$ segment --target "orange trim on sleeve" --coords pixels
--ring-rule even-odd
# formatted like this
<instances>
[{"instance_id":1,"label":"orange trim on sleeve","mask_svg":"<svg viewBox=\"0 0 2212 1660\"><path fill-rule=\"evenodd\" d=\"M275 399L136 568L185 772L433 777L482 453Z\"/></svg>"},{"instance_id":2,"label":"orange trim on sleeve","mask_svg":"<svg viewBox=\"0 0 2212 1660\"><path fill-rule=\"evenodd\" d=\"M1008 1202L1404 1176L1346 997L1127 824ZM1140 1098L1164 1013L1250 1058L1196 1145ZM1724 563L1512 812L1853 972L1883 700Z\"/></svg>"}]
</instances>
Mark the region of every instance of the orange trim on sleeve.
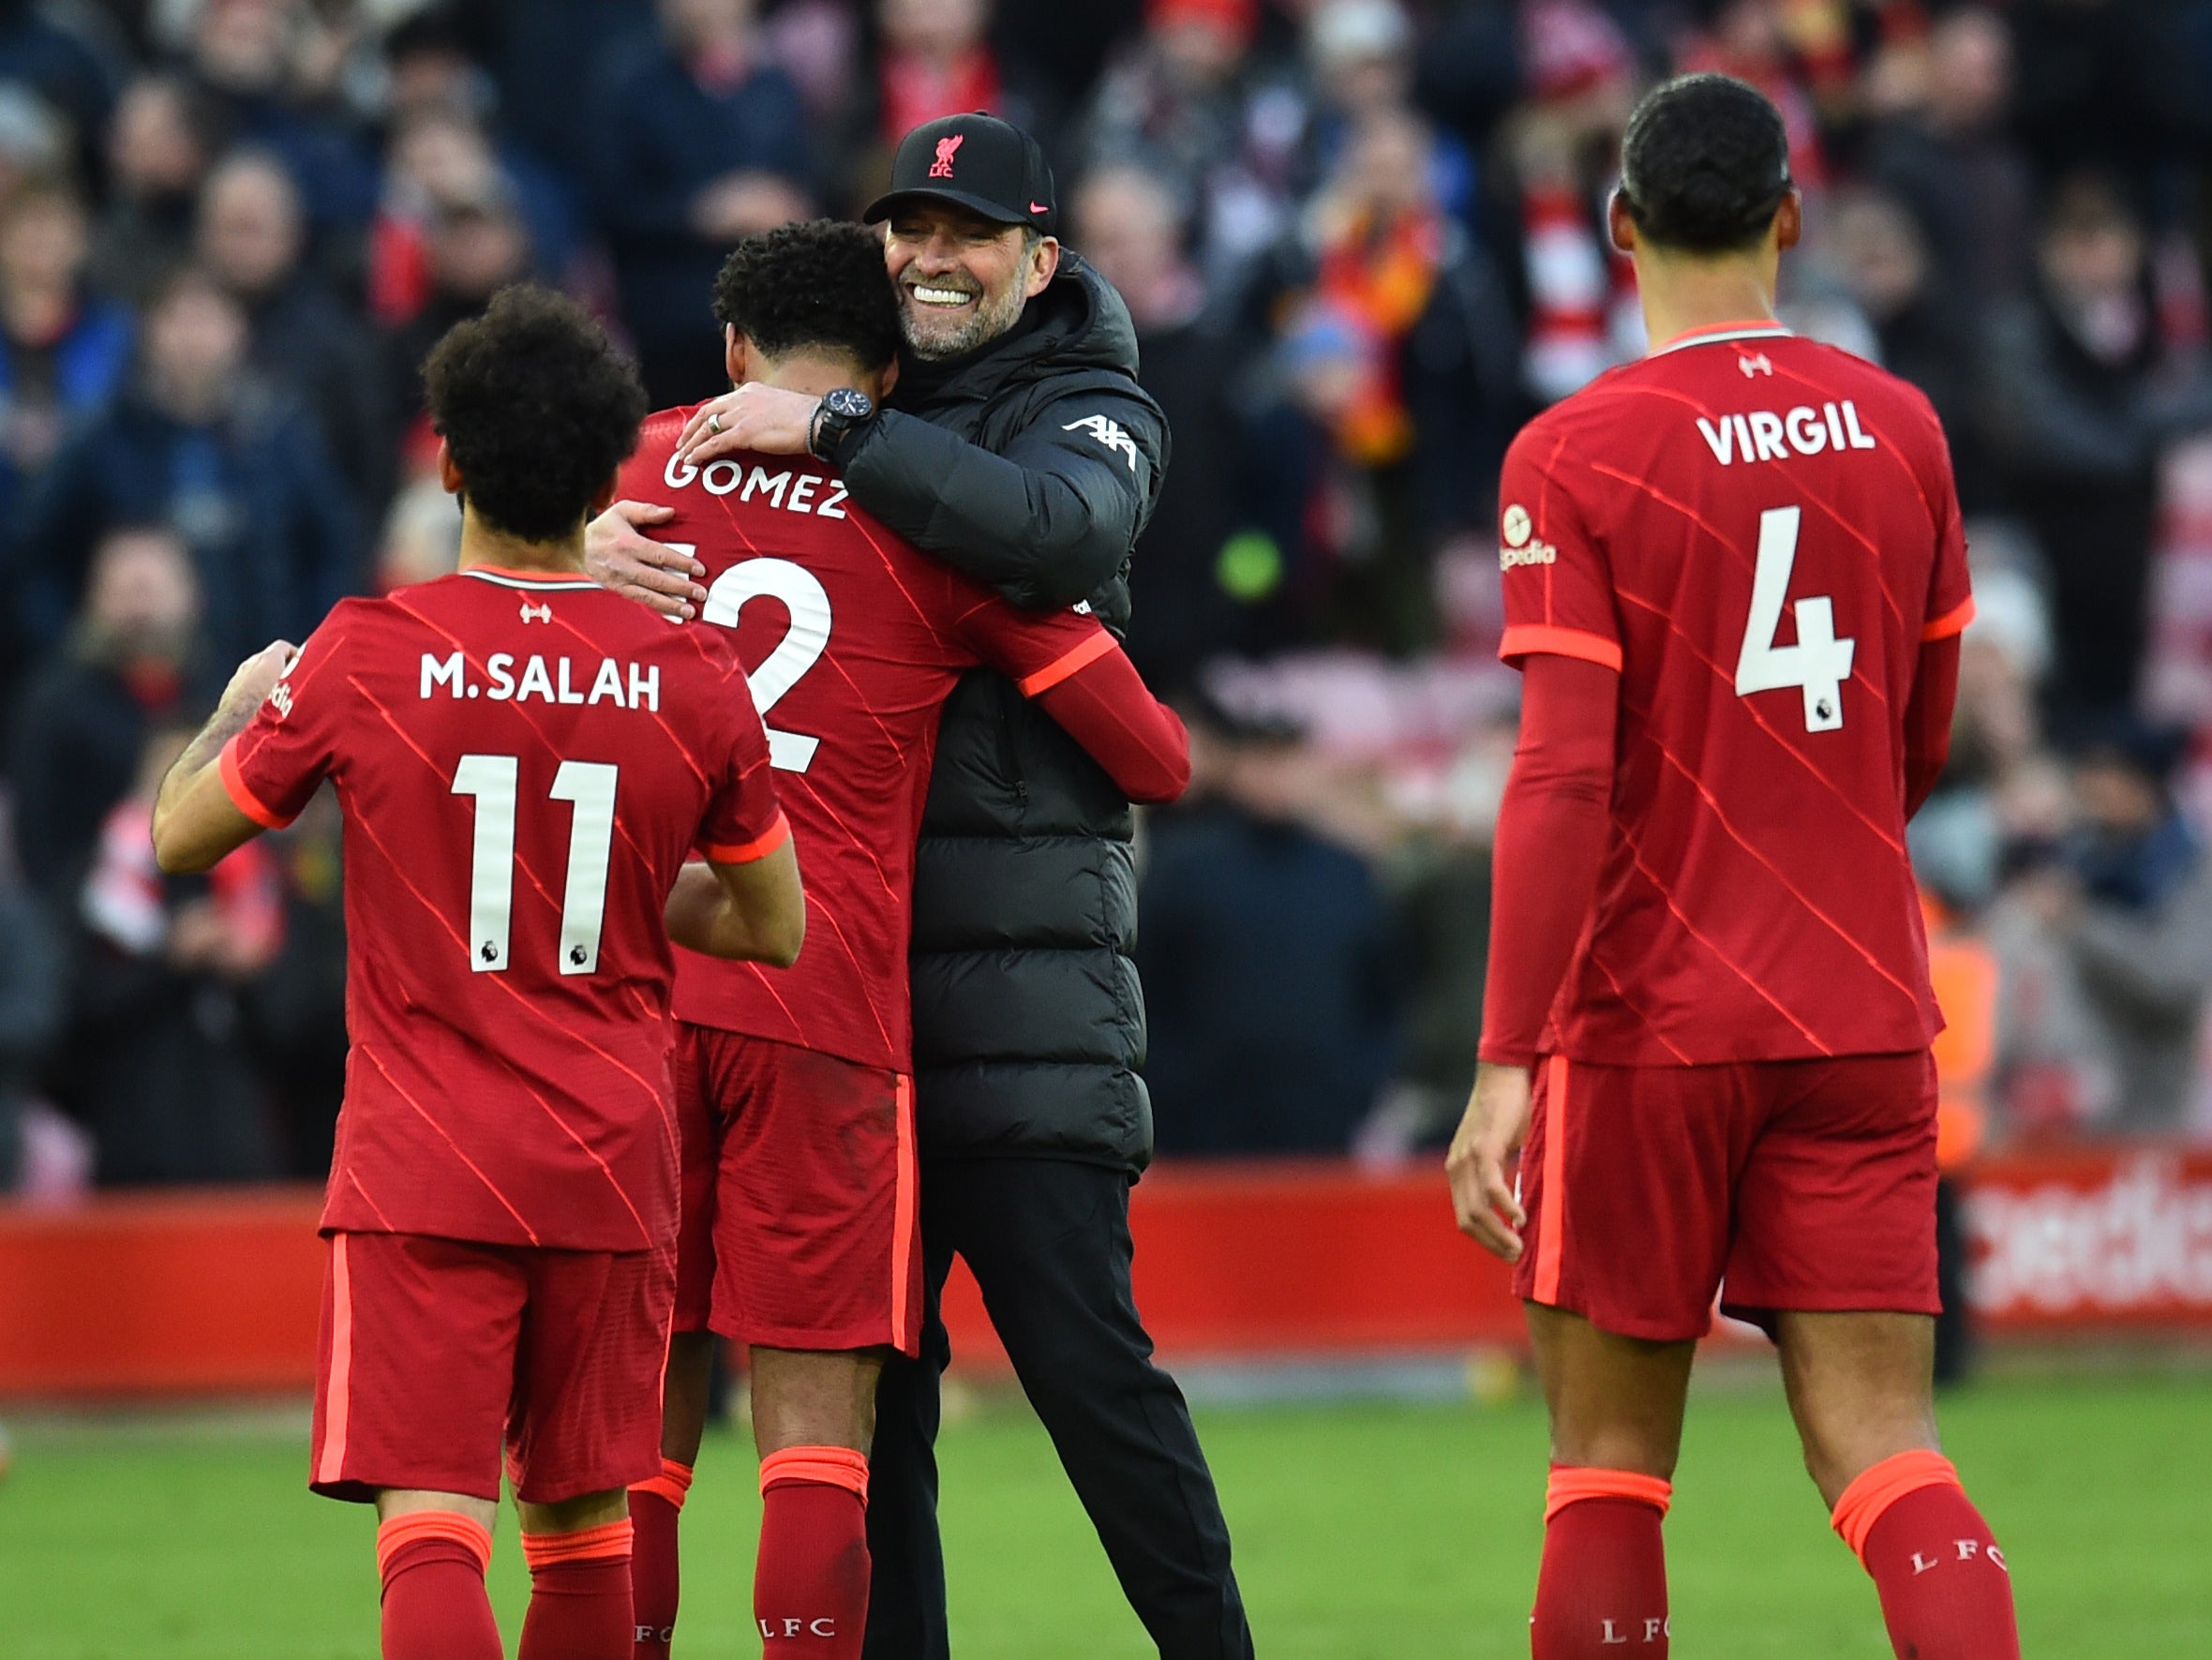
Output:
<instances>
[{"instance_id":1,"label":"orange trim on sleeve","mask_svg":"<svg viewBox=\"0 0 2212 1660\"><path fill-rule=\"evenodd\" d=\"M1551 654L1588 661L1620 673L1625 661L1619 642L1584 631L1546 624L1523 624L1508 627L1503 634L1499 651L1500 659L1508 663L1518 657L1533 654Z\"/></svg>"},{"instance_id":2,"label":"orange trim on sleeve","mask_svg":"<svg viewBox=\"0 0 2212 1660\"><path fill-rule=\"evenodd\" d=\"M753 842L736 845L699 845L698 851L711 863L730 865L753 862L767 857L790 839L791 831L787 816L780 811L774 825Z\"/></svg>"},{"instance_id":3,"label":"orange trim on sleeve","mask_svg":"<svg viewBox=\"0 0 2212 1660\"><path fill-rule=\"evenodd\" d=\"M1922 643L1929 643L1954 636L1962 633L1976 617L1976 608L1974 599L1970 595L1950 612L1926 623L1921 636Z\"/></svg>"},{"instance_id":4,"label":"orange trim on sleeve","mask_svg":"<svg viewBox=\"0 0 2212 1660\"><path fill-rule=\"evenodd\" d=\"M1563 1054L1552 1054L1547 1063L1547 1088L1541 1216L1534 1271L1533 1300L1544 1305L1556 1305L1560 1291L1566 1210L1564 1200L1569 1091L1569 1062Z\"/></svg>"},{"instance_id":5,"label":"orange trim on sleeve","mask_svg":"<svg viewBox=\"0 0 2212 1660\"><path fill-rule=\"evenodd\" d=\"M235 753L241 735L232 737L219 753L218 774L229 797L240 812L265 830L281 830L293 821L278 815L263 803L246 783Z\"/></svg>"},{"instance_id":6,"label":"orange trim on sleeve","mask_svg":"<svg viewBox=\"0 0 2212 1660\"><path fill-rule=\"evenodd\" d=\"M1116 643L1112 635L1101 627L1098 633L1071 650L1050 665L1017 681L1017 689L1025 697L1033 698L1067 680L1116 649Z\"/></svg>"},{"instance_id":7,"label":"orange trim on sleeve","mask_svg":"<svg viewBox=\"0 0 2212 1660\"><path fill-rule=\"evenodd\" d=\"M521 1548L531 1571L574 1562L628 1558L633 1554L634 1523L626 1518L575 1532L557 1533L521 1533Z\"/></svg>"},{"instance_id":8,"label":"orange trim on sleeve","mask_svg":"<svg viewBox=\"0 0 2212 1660\"><path fill-rule=\"evenodd\" d=\"M857 1451L843 1447L818 1445L789 1447L762 1458L760 1469L760 1490L764 1496L773 1488L784 1485L807 1484L833 1487L852 1492L865 1504L868 1493L869 1469L868 1459Z\"/></svg>"},{"instance_id":9,"label":"orange trim on sleeve","mask_svg":"<svg viewBox=\"0 0 2212 1660\"><path fill-rule=\"evenodd\" d=\"M1666 1480L1637 1473L1607 1469L1555 1466L1550 1470L1547 1487L1546 1523L1572 1503L1597 1499L1620 1499L1644 1503L1657 1509L1663 1518L1671 1507L1671 1485Z\"/></svg>"},{"instance_id":10,"label":"orange trim on sleeve","mask_svg":"<svg viewBox=\"0 0 2212 1660\"><path fill-rule=\"evenodd\" d=\"M680 1512L695 1476L694 1468L664 1456L661 1474L642 1482L631 1484L629 1490L632 1494L645 1493L658 1497Z\"/></svg>"},{"instance_id":11,"label":"orange trim on sleeve","mask_svg":"<svg viewBox=\"0 0 2212 1660\"><path fill-rule=\"evenodd\" d=\"M1831 1526L1863 1563L1866 1542L1879 1518L1899 1500L1917 1490L1938 1485L1960 1486L1954 1464L1934 1450L1915 1449L1891 1456L1875 1464L1853 1480L1839 1498L1831 1516Z\"/></svg>"},{"instance_id":12,"label":"orange trim on sleeve","mask_svg":"<svg viewBox=\"0 0 2212 1660\"><path fill-rule=\"evenodd\" d=\"M407 1547L426 1539L443 1539L461 1545L476 1558L480 1572L487 1571L492 1553L492 1536L489 1531L471 1518L455 1511L432 1511L410 1512L382 1522L377 1533L377 1552L380 1578L387 1572L392 1559Z\"/></svg>"}]
</instances>

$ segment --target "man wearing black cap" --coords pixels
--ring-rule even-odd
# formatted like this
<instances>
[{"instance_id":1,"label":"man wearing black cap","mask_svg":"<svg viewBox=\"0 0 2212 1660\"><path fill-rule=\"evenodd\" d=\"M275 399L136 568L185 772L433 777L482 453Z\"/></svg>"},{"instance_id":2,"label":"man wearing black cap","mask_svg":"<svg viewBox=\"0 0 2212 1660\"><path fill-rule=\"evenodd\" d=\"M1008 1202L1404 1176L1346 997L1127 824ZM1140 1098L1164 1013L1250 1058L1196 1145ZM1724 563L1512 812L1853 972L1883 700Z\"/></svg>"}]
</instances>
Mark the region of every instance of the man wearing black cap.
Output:
<instances>
[{"instance_id":1,"label":"man wearing black cap","mask_svg":"<svg viewBox=\"0 0 2212 1660\"><path fill-rule=\"evenodd\" d=\"M887 1366L879 1397L868 1516L874 1576L865 1654L872 1660L939 1660L949 1653L935 1515L938 1376L949 1356L936 1299L956 1252L969 1263L995 1325L1138 1613L1165 1660L1240 1660L1253 1652L1218 1500L1179 1389L1156 1365L1131 1296L1128 1189L1151 1155L1143 1000L1133 962L1136 897L1129 804L1095 763L1000 675L980 670L966 677L946 708L916 867L912 978L927 1319L920 1360ZM970 113L924 124L900 143L889 192L872 205L898 296L905 348L892 407L881 410L854 389L815 396L753 383L700 407L679 450L695 466L740 452L811 453L839 468L852 501L928 552L1030 609L1086 604L1117 633L1128 619L1128 556L1156 501L1169 441L1159 409L1137 384L1135 335L1119 295L1056 239L1053 174L1034 139L994 117ZM595 528L591 567L601 579L674 615L692 616L706 598L685 559L635 534L656 511L629 505Z\"/></svg>"}]
</instances>

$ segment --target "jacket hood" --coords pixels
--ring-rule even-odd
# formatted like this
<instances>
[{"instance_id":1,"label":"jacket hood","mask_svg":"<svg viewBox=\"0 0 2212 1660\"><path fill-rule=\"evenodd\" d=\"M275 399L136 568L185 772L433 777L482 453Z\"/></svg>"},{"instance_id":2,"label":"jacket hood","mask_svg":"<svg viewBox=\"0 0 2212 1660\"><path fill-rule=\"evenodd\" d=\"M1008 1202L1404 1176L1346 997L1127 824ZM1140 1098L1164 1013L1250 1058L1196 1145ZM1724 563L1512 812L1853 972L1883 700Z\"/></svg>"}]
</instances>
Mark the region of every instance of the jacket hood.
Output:
<instances>
[{"instance_id":1,"label":"jacket hood","mask_svg":"<svg viewBox=\"0 0 2212 1660\"><path fill-rule=\"evenodd\" d=\"M986 396L1001 388L1077 368L1114 370L1135 379L1139 361L1137 336L1128 309L1119 293L1079 255L1064 249L1056 276L1011 330L960 358L928 363L903 354L901 382L891 400L893 407L911 407L945 396Z\"/></svg>"},{"instance_id":2,"label":"jacket hood","mask_svg":"<svg viewBox=\"0 0 2212 1660\"><path fill-rule=\"evenodd\" d=\"M1064 250L1057 274L1037 303L1042 313L1036 335L1041 341L1057 342L1056 365L1115 368L1135 378L1139 365L1139 347L1132 320L1121 294L1079 255Z\"/></svg>"}]
</instances>

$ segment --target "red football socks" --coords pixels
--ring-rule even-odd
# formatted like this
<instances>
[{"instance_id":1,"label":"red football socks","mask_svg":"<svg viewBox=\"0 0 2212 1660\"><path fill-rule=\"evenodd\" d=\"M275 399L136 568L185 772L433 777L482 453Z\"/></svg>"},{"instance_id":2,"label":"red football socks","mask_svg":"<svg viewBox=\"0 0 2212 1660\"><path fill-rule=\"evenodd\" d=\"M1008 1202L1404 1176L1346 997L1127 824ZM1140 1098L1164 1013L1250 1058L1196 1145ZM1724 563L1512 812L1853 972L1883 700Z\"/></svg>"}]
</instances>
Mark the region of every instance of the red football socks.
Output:
<instances>
[{"instance_id":1,"label":"red football socks","mask_svg":"<svg viewBox=\"0 0 2212 1660\"><path fill-rule=\"evenodd\" d=\"M531 1570L532 1590L518 1649L518 1660L631 1660L635 1635L631 1590L632 1522L625 1519L571 1533L522 1535L523 1550Z\"/></svg>"},{"instance_id":2,"label":"red football socks","mask_svg":"<svg viewBox=\"0 0 2212 1660\"><path fill-rule=\"evenodd\" d=\"M1662 1522L1670 1503L1671 1486L1660 1478L1622 1471L1554 1467L1547 1485L1546 1537L1532 1627L1532 1660L1660 1660L1669 1653L1669 1627Z\"/></svg>"},{"instance_id":3,"label":"red football socks","mask_svg":"<svg viewBox=\"0 0 2212 1660\"><path fill-rule=\"evenodd\" d=\"M377 1550L382 1588L381 1651L384 1660L502 1660L503 1649L486 1590L485 1577L492 1550L489 1532L468 1516L441 1511L411 1513L383 1522L379 1529Z\"/></svg>"},{"instance_id":4,"label":"red football socks","mask_svg":"<svg viewBox=\"0 0 2212 1660\"><path fill-rule=\"evenodd\" d=\"M679 1517L694 1475L693 1467L664 1458L662 1474L628 1489L634 1535L631 1569L634 1612L634 1660L665 1660L671 1648L680 1602Z\"/></svg>"},{"instance_id":5,"label":"red football socks","mask_svg":"<svg viewBox=\"0 0 2212 1660\"><path fill-rule=\"evenodd\" d=\"M755 1584L755 1608L764 1645L764 1660L803 1656L807 1660L859 1660L866 1619L871 1566L864 1522L869 1465L862 1454L841 1447L811 1446L785 1449L761 1460L763 1511Z\"/></svg>"},{"instance_id":6,"label":"red football socks","mask_svg":"<svg viewBox=\"0 0 2212 1660\"><path fill-rule=\"evenodd\" d=\"M2009 1570L1986 1523L1960 1487L1953 1465L1933 1451L1908 1451L1883 1460L1861 1474L1844 1492L1833 1510L1833 1524L1876 1582L1893 1651L1901 1660L2018 1660L2020 1652Z\"/></svg>"}]
</instances>

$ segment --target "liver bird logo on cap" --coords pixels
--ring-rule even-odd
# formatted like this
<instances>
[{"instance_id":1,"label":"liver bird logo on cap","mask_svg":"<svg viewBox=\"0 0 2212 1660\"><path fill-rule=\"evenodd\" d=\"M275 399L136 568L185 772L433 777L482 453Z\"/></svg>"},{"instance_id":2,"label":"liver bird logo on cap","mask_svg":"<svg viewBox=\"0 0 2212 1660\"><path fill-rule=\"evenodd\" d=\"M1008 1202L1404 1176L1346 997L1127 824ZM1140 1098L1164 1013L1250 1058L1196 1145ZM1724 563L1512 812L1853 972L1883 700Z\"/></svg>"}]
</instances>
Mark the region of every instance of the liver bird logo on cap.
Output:
<instances>
[{"instance_id":1,"label":"liver bird logo on cap","mask_svg":"<svg viewBox=\"0 0 2212 1660\"><path fill-rule=\"evenodd\" d=\"M934 179L950 179L953 175L953 158L964 141L964 135L956 134L939 139L936 143L934 159L926 175Z\"/></svg>"}]
</instances>

